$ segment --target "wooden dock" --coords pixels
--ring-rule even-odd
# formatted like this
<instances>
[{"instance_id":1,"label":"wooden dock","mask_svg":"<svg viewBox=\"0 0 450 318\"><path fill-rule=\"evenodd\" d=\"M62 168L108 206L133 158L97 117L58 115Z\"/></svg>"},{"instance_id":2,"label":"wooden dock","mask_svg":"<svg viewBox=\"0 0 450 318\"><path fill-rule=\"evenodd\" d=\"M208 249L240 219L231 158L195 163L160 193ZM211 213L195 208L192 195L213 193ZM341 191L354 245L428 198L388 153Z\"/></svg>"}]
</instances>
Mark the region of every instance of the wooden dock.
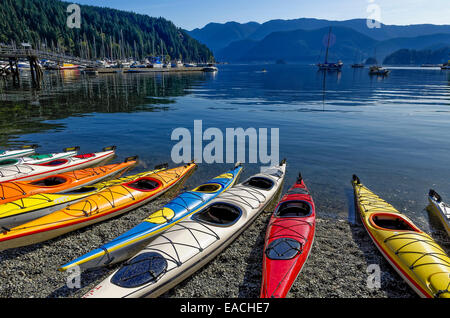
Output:
<instances>
[{"instance_id":1,"label":"wooden dock","mask_svg":"<svg viewBox=\"0 0 450 318\"><path fill-rule=\"evenodd\" d=\"M204 72L206 68L202 67L176 67L172 68L92 68L86 69L86 72L93 71L97 72L98 74L117 73L162 73L160 72L167 73L192 72Z\"/></svg>"}]
</instances>

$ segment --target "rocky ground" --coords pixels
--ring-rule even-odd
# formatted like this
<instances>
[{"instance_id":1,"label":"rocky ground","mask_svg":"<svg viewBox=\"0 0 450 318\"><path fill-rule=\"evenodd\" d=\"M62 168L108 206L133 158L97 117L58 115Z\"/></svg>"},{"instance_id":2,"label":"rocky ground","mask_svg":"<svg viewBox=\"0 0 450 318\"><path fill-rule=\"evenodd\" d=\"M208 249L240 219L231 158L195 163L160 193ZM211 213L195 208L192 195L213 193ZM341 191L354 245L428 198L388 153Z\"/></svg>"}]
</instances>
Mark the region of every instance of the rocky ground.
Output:
<instances>
[{"instance_id":1,"label":"rocky ground","mask_svg":"<svg viewBox=\"0 0 450 318\"><path fill-rule=\"evenodd\" d=\"M418 297L399 277L376 249L361 224L353 224L344 219L333 217L319 210L318 215L315 241L309 259L287 297L294 298L391 298ZM124 215L90 227L76 231L50 241L30 246L0 252L0 297L8 298L25 297L80 297L112 272L118 266L86 272L81 275L81 288L67 288L68 274L56 271L59 266L89 251L114 238L139 223L152 211L159 209L175 195L173 192L145 206ZM262 253L265 230L271 212L265 210L249 228L222 253L205 267L161 297L168 298L196 298L200 297L223 298L258 298L260 289ZM368 288L368 267L372 264L378 264L381 270L381 288Z\"/></svg>"}]
</instances>

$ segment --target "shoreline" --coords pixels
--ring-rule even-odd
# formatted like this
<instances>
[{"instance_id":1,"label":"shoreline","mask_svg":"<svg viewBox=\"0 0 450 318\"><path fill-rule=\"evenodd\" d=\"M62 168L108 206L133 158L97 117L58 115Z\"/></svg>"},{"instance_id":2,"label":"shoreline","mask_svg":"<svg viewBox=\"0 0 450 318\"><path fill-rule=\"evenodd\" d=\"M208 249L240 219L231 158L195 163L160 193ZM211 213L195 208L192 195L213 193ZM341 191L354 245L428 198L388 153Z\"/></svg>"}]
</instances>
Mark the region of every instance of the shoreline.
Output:
<instances>
[{"instance_id":1,"label":"shoreline","mask_svg":"<svg viewBox=\"0 0 450 318\"><path fill-rule=\"evenodd\" d=\"M360 223L353 224L346 220L323 217L318 210L315 239L309 258L287 297L292 298L414 298L418 297L393 269L378 251ZM173 198L174 194L166 195L142 207L108 221L79 230L49 241L25 247L0 252L0 262L2 266L0 292L0 298L77 298L82 296L121 265L116 265L106 268L83 272L80 279L81 289L71 289L65 286L70 273L56 271L59 266L93 249L110 240L139 223L152 211L162 206ZM264 211L236 240L211 262L175 287L161 296L161 298L258 298L260 290L263 246L266 226L272 212ZM367 287L368 274L367 267L371 264L380 265L381 275L381 289L371 289Z\"/></svg>"}]
</instances>

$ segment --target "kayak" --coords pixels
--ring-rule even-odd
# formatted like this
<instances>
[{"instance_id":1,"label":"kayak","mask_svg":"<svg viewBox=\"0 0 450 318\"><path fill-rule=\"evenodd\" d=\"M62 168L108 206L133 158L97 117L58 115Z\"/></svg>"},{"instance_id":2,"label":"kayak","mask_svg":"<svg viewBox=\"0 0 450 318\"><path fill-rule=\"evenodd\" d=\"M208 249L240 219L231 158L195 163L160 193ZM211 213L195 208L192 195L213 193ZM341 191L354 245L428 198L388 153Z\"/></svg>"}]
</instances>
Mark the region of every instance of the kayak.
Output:
<instances>
[{"instance_id":1,"label":"kayak","mask_svg":"<svg viewBox=\"0 0 450 318\"><path fill-rule=\"evenodd\" d=\"M286 166L284 162L280 165L271 167L222 193L197 212L169 228L153 240L131 259L124 263L121 267L82 297L110 298L127 297L133 298L142 297L157 297L175 286L205 265L227 247L246 229L269 204L280 189L284 179Z\"/></svg>"},{"instance_id":2,"label":"kayak","mask_svg":"<svg viewBox=\"0 0 450 318\"><path fill-rule=\"evenodd\" d=\"M137 164L137 157L129 157L122 163L71 171L52 175L35 180L26 181L6 182L0 183L0 210L3 204L28 197L40 193L63 193L72 191L78 188L100 182L117 174L125 172Z\"/></svg>"},{"instance_id":3,"label":"kayak","mask_svg":"<svg viewBox=\"0 0 450 318\"><path fill-rule=\"evenodd\" d=\"M137 162L137 157L129 157L122 163L105 166L84 169L51 176L37 181L25 182L10 182L0 183L0 195L5 199L0 201L0 228L7 230L19 225L61 209L68 205L108 186L114 185L118 181L101 181L124 173L133 167ZM89 186L94 183L94 186Z\"/></svg>"},{"instance_id":4,"label":"kayak","mask_svg":"<svg viewBox=\"0 0 450 318\"><path fill-rule=\"evenodd\" d=\"M64 234L111 218L122 214L149 202L151 200L156 198L171 188L197 166L193 163L181 167L159 171L147 176L140 177L132 181L110 186L75 203L69 205L64 208L32 221L25 223L0 234L0 250L30 245L48 240Z\"/></svg>"},{"instance_id":5,"label":"kayak","mask_svg":"<svg viewBox=\"0 0 450 318\"><path fill-rule=\"evenodd\" d=\"M153 237L187 217L202 208L221 193L232 187L238 179L242 170L241 164L237 164L235 168L208 181L190 191L187 191L180 194L161 209L153 213L144 221L115 239L92 251L60 267L59 270L64 271L75 266L82 270L99 267L116 263L129 259L141 249L146 246Z\"/></svg>"},{"instance_id":6,"label":"kayak","mask_svg":"<svg viewBox=\"0 0 450 318\"><path fill-rule=\"evenodd\" d=\"M4 167L0 167L0 182L34 180L55 174L84 168L96 165L107 160L112 159L115 155L115 146L113 146L104 148L102 152L85 154L73 156L69 158L56 159L51 161L39 164L23 164Z\"/></svg>"},{"instance_id":7,"label":"kayak","mask_svg":"<svg viewBox=\"0 0 450 318\"><path fill-rule=\"evenodd\" d=\"M314 202L300 174L296 182L278 204L273 214L270 219L266 232L263 259L262 281L260 298L285 298L307 260L313 244L314 239L316 218Z\"/></svg>"},{"instance_id":8,"label":"kayak","mask_svg":"<svg viewBox=\"0 0 450 318\"><path fill-rule=\"evenodd\" d=\"M0 167L5 167L14 165L29 164L40 164L48 162L53 160L71 157L77 155L79 147L69 147L71 148L66 148L60 153L56 153L40 155L32 155L24 157L18 158L14 158L4 159L0 160Z\"/></svg>"},{"instance_id":9,"label":"kayak","mask_svg":"<svg viewBox=\"0 0 450 318\"><path fill-rule=\"evenodd\" d=\"M358 177L354 175L352 180L355 196L355 202L363 224L373 241L381 253L399 274L420 297L427 298L450 298L450 258L446 253L431 237L421 230L408 218L402 214L391 205L379 197L363 185Z\"/></svg>"},{"instance_id":10,"label":"kayak","mask_svg":"<svg viewBox=\"0 0 450 318\"><path fill-rule=\"evenodd\" d=\"M35 145L27 145L22 147L22 149L12 150L0 150L0 160L6 159L19 158L25 156L31 155L35 153L35 149L39 146Z\"/></svg>"},{"instance_id":11,"label":"kayak","mask_svg":"<svg viewBox=\"0 0 450 318\"><path fill-rule=\"evenodd\" d=\"M439 219L444 227L448 235L450 236L450 206L443 202L441 196L432 189L431 189L428 197L429 203L428 210L435 214Z\"/></svg>"}]
</instances>

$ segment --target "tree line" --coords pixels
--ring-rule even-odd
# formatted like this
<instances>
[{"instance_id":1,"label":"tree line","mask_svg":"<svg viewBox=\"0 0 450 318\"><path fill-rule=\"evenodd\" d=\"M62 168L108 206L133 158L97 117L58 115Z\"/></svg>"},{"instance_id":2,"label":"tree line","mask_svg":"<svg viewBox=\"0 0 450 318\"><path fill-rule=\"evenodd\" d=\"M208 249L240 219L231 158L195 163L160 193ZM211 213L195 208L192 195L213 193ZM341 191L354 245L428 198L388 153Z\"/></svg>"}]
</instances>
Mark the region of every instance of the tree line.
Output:
<instances>
[{"instance_id":1,"label":"tree line","mask_svg":"<svg viewBox=\"0 0 450 318\"><path fill-rule=\"evenodd\" d=\"M161 17L157 18L131 12L127 12L114 9L80 5L81 19L80 28L68 28L67 21L70 14L66 11L69 3L56 0L2 0L0 4L0 43L19 46L23 42L31 44L33 48L53 50L85 58L94 59L106 58L115 59L130 57L141 59L147 56L164 56L171 59L181 59L185 61L202 62L209 62L214 60L213 54L208 47L200 43L169 21Z\"/></svg>"}]
</instances>

